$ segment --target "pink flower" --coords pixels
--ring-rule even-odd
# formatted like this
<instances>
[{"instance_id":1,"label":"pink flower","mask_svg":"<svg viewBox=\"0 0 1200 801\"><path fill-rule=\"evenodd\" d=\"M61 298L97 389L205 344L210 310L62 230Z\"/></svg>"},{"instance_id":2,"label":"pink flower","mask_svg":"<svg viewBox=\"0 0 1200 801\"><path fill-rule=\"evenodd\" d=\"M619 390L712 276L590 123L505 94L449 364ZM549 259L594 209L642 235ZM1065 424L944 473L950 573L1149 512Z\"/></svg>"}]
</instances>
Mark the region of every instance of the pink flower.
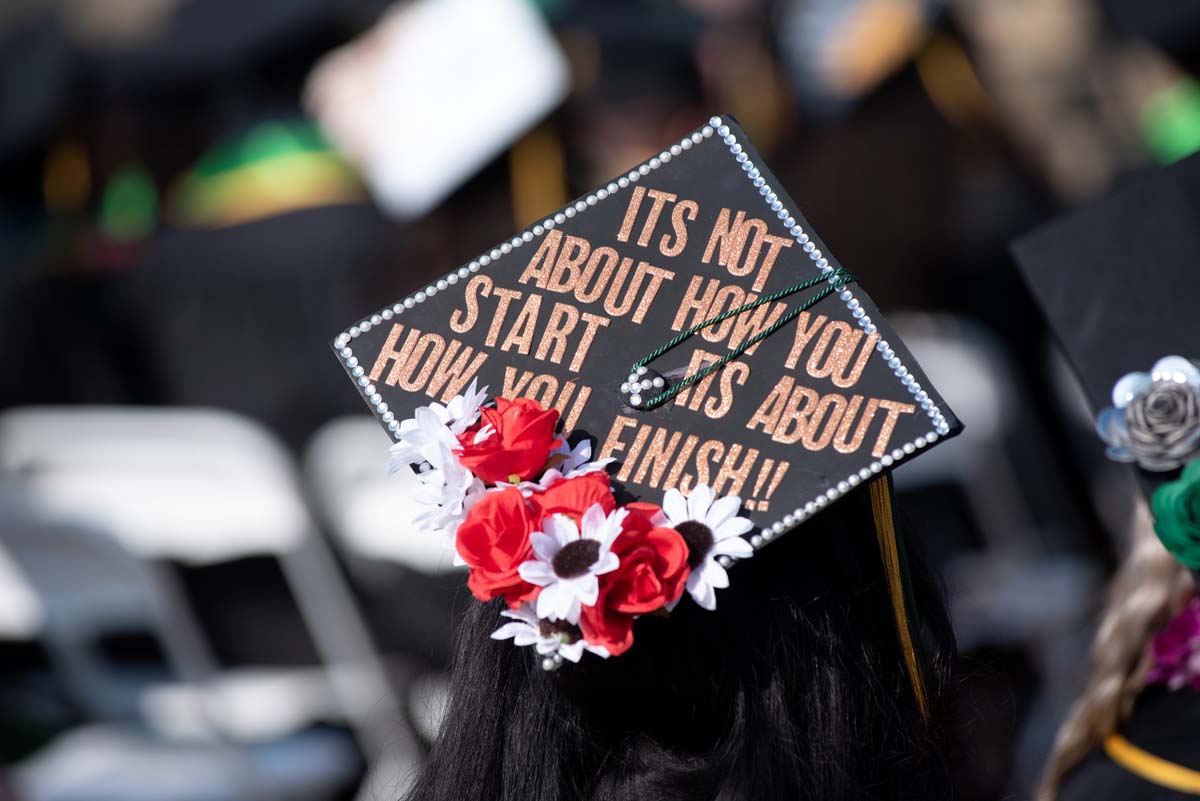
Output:
<instances>
[{"instance_id":1,"label":"pink flower","mask_svg":"<svg viewBox=\"0 0 1200 801\"><path fill-rule=\"evenodd\" d=\"M1150 647L1153 664L1147 676L1147 682L1166 684L1171 691L1186 686L1200 690L1200 597L1193 596L1179 614L1161 631L1154 638Z\"/></svg>"}]
</instances>

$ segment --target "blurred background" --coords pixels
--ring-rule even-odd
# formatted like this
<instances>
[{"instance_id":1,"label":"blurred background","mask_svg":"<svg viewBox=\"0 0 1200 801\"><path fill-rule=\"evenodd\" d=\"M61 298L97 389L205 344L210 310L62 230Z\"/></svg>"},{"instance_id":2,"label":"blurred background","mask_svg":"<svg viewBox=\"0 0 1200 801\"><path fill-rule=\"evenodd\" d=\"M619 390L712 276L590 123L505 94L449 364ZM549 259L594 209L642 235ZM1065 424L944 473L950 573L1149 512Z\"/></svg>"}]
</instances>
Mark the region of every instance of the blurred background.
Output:
<instances>
[{"instance_id":1,"label":"blurred background","mask_svg":"<svg viewBox=\"0 0 1200 801\"><path fill-rule=\"evenodd\" d=\"M959 793L969 801L1027 797L1064 709L1081 683L1092 614L1122 547L1134 495L1125 473L1104 461L1079 392L1011 264L1006 243L1051 217L1105 193L1130 175L1200 149L1200 9L1178 0L615 0L6 0L0 10L0 800L37 801L395 799L437 730L453 621L467 594L442 553L404 538L406 483L384 477L387 438L368 415L326 345L350 321L427 283L550 210L640 161L716 113L734 114L818 231L884 308L968 430L896 475L908 524L943 570L963 657Z\"/></svg>"}]
</instances>

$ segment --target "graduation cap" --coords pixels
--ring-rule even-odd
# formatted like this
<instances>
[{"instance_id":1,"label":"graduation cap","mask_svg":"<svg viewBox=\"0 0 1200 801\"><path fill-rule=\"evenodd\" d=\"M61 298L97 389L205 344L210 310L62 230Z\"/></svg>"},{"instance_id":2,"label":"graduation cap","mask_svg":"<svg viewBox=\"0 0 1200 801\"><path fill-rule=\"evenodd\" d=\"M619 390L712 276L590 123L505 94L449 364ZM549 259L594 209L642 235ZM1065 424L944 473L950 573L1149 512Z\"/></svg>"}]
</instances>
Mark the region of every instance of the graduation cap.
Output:
<instances>
[{"instance_id":1,"label":"graduation cap","mask_svg":"<svg viewBox=\"0 0 1200 801\"><path fill-rule=\"evenodd\" d=\"M813 231L734 120L719 116L654 156L413 294L362 319L334 338L333 348L370 408L395 439L394 462L417 470L429 488L427 526L451 537L471 572L468 584L480 600L504 595L512 621L495 635L538 647L548 669L587 650L614 656L630 646L632 618L676 604L686 593L707 609L730 579L724 570L859 488L869 486L896 600L901 599L902 568L891 515L889 471L962 428L871 300ZM911 647L903 603L897 602L900 637ZM479 411L485 384L496 405Z\"/></svg>"},{"instance_id":2,"label":"graduation cap","mask_svg":"<svg viewBox=\"0 0 1200 801\"><path fill-rule=\"evenodd\" d=\"M1176 164L1139 175L1114 194L1086 208L1051 223L1016 242L1013 251L1018 264L1080 380L1097 418L1097 430L1110 458L1131 464L1154 512L1156 530L1168 549L1195 572L1200 568L1200 529L1188 508L1200 486L1200 372L1194 360L1200 359L1200 272L1200 157L1194 156Z\"/></svg>"}]
</instances>

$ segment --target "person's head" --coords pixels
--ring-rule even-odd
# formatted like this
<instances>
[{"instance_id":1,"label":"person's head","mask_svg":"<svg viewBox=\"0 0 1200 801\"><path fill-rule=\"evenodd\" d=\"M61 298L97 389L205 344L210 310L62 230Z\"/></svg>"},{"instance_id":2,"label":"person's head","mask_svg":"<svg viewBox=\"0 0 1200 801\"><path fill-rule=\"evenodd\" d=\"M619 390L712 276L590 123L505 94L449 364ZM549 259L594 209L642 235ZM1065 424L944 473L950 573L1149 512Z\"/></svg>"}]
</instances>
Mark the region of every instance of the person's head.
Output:
<instances>
[{"instance_id":1,"label":"person's head","mask_svg":"<svg viewBox=\"0 0 1200 801\"><path fill-rule=\"evenodd\" d=\"M949 673L954 650L948 619L936 585L915 552L910 557L930 718L923 720L906 673L867 494L863 487L730 571L731 586L718 594L718 610L708 613L686 599L668 616L647 616L635 623L636 645L623 655L605 660L586 654L581 663L545 673L534 650L488 639L502 623L500 602L472 603L458 629L450 699L443 729L408 796L411 801L547 801L554 800L789 799L924 799L949 797L945 748L949 714Z\"/></svg>"}]
</instances>

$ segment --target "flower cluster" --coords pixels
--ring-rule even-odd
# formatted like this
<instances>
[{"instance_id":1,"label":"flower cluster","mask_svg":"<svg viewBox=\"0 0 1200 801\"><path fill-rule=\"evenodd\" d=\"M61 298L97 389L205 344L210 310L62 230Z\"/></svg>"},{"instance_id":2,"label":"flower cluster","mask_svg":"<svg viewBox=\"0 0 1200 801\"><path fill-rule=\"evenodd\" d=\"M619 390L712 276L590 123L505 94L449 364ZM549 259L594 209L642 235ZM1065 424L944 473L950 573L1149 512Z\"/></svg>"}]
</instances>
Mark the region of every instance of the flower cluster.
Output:
<instances>
[{"instance_id":1,"label":"flower cluster","mask_svg":"<svg viewBox=\"0 0 1200 801\"><path fill-rule=\"evenodd\" d=\"M419 529L445 536L456 552L456 562L469 568L468 588L481 602L503 597L507 621L491 637L535 646L547 670L580 659L585 650L603 657L624 653L633 643L633 621L640 615L674 608L686 591L704 609L716 608L715 590L728 586L728 560L752 556L753 550L743 536L753 524L738 514L742 503L736 495L715 499L709 486L697 484L686 498L676 489L667 490L662 506L641 502L618 505L605 467L614 460L593 460L590 441L571 446L556 432L559 413L525 397L486 403L486 392L472 383L465 393L444 406L436 403L416 409L413 418L401 422L392 450L391 470L413 469L419 481L417 500L425 508L415 521Z\"/></svg>"},{"instance_id":2,"label":"flower cluster","mask_svg":"<svg viewBox=\"0 0 1200 801\"><path fill-rule=\"evenodd\" d=\"M1173 470L1183 465L1200 452L1200 370L1189 360L1179 356L1167 356L1157 361L1149 373L1130 373L1121 378L1113 387L1113 406L1103 411L1096 420L1099 436L1108 444L1107 456L1117 461L1135 462L1145 470L1159 472Z\"/></svg>"},{"instance_id":3,"label":"flower cluster","mask_svg":"<svg viewBox=\"0 0 1200 801\"><path fill-rule=\"evenodd\" d=\"M1152 665L1147 677L1147 682L1164 684L1173 691L1187 686L1193 689L1200 689L1200 597L1193 596L1183 610L1160 632L1156 635L1150 646Z\"/></svg>"}]
</instances>

